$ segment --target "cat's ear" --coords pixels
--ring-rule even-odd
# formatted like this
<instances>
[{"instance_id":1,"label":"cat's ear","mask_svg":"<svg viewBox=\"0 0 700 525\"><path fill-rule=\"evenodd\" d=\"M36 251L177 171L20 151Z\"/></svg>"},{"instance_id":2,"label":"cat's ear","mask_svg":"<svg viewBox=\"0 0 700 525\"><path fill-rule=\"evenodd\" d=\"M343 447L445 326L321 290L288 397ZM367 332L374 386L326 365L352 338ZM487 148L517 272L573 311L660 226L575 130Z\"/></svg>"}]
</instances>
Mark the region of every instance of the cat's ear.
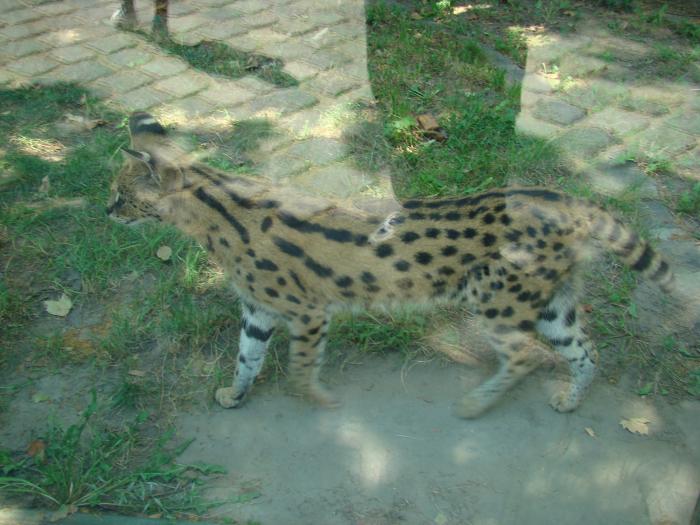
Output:
<instances>
[{"instance_id":1,"label":"cat's ear","mask_svg":"<svg viewBox=\"0 0 700 525\"><path fill-rule=\"evenodd\" d=\"M155 165L155 159L147 152L143 151L139 151L124 147L122 147L121 151L124 157L129 161L138 163L144 166L148 169L151 176L159 185L161 180Z\"/></svg>"}]
</instances>

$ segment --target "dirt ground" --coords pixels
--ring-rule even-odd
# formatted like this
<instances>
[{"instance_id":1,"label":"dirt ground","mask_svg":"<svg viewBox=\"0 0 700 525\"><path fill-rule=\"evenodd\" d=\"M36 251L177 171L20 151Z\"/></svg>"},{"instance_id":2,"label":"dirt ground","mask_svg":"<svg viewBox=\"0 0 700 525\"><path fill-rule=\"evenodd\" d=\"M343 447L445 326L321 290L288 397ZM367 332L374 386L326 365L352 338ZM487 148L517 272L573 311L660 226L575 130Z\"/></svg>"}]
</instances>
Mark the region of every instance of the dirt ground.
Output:
<instances>
[{"instance_id":1,"label":"dirt ground","mask_svg":"<svg viewBox=\"0 0 700 525\"><path fill-rule=\"evenodd\" d=\"M216 514L263 523L314 524L539 524L543 523L688 524L700 483L700 403L687 401L674 406L639 398L598 380L582 407L573 414L562 415L553 411L545 402L557 384L546 371L538 372L509 394L499 406L478 420L464 421L450 415L451 404L460 392L481 380L477 370L437 361L407 365L397 356L363 358L361 362L329 374L329 382L345 402L339 410L322 410L288 395L274 382L259 386L241 410L192 411L178 416L177 427L181 437L197 437L181 460L222 464L229 471L207 494L213 498L228 498L242 490L255 490L255 500L222 507ZM650 435L634 435L621 427L621 419L648 418Z\"/></svg>"}]
</instances>

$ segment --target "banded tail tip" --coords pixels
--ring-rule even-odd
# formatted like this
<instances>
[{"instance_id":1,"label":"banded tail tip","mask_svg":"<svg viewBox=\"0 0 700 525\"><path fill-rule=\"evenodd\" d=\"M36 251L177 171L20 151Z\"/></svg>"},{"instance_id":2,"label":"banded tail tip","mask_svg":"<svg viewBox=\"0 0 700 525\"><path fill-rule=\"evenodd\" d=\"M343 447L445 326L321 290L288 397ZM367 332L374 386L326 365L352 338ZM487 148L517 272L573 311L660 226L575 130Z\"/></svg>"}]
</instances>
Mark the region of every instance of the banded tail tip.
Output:
<instances>
[{"instance_id":1,"label":"banded tail tip","mask_svg":"<svg viewBox=\"0 0 700 525\"><path fill-rule=\"evenodd\" d=\"M162 135L166 135L166 130L151 114L144 112L134 112L129 119L129 127L131 134L149 133L153 134Z\"/></svg>"}]
</instances>

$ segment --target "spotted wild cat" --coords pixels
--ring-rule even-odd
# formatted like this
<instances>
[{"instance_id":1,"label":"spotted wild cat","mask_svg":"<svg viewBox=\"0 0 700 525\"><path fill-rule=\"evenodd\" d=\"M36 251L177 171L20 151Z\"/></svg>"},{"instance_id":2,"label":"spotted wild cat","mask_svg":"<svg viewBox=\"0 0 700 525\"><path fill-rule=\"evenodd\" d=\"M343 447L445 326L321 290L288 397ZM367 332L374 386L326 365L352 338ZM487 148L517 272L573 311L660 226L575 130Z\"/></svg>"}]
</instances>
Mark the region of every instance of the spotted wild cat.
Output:
<instances>
[{"instance_id":1,"label":"spotted wild cat","mask_svg":"<svg viewBox=\"0 0 700 525\"><path fill-rule=\"evenodd\" d=\"M290 333L289 377L297 391L327 406L336 402L318 380L331 315L345 307L373 308L407 304L462 303L481 316L502 365L497 373L465 396L456 407L457 415L473 418L495 403L510 386L537 366L549 350L538 334L569 362L571 384L551 400L558 412L576 409L594 376L596 353L591 340L585 335L578 311L580 265L597 245L618 255L625 264L668 289L674 277L667 263L643 240L607 212L590 203L540 186L503 188L469 196L436 200L408 200L387 217L371 217L295 194L263 181L229 175L191 159L171 143L163 127L146 113L136 113L130 118L131 148L124 150L128 158L114 182L108 213L119 221L132 224L150 216L171 224L198 241L227 272L241 300L243 315L237 366L232 386L218 389L215 397L223 407L236 407L244 400L261 368L270 337L277 325L286 324Z\"/></svg>"}]
</instances>

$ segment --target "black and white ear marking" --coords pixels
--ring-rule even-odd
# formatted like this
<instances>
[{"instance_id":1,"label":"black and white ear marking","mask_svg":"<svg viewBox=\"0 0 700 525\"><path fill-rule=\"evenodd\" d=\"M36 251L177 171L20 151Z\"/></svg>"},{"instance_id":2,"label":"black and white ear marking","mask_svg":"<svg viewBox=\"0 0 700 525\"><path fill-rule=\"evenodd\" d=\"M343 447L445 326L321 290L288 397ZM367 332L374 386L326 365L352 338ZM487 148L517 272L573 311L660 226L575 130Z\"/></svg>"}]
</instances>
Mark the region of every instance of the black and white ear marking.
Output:
<instances>
[{"instance_id":1,"label":"black and white ear marking","mask_svg":"<svg viewBox=\"0 0 700 525\"><path fill-rule=\"evenodd\" d=\"M144 112L134 112L129 119L129 128L132 135L145 133L149 133L159 135L166 135L166 130L151 114Z\"/></svg>"}]
</instances>

